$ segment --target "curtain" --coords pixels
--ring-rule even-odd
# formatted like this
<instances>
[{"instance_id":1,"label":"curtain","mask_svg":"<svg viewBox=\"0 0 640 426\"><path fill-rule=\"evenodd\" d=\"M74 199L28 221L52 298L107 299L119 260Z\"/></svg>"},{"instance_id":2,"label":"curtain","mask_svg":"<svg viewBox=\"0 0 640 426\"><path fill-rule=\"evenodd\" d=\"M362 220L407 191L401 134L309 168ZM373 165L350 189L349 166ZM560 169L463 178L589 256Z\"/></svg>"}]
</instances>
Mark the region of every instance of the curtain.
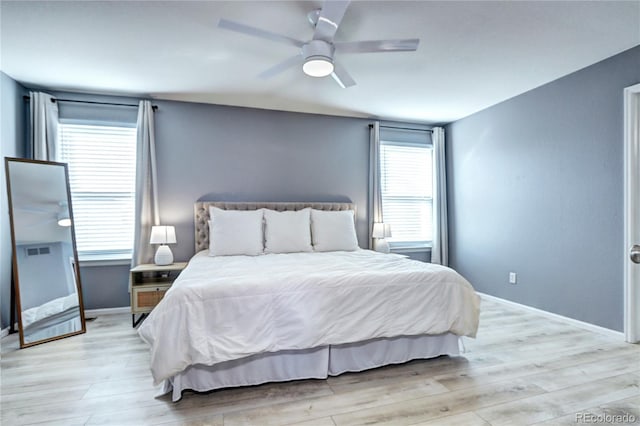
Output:
<instances>
[{"instance_id":1,"label":"curtain","mask_svg":"<svg viewBox=\"0 0 640 426\"><path fill-rule=\"evenodd\" d=\"M446 172L445 147L445 138L444 129L440 127L434 127L432 130L432 136L434 155L433 184L433 241L431 257L431 262L447 266L448 264L448 236L447 213Z\"/></svg>"},{"instance_id":2,"label":"curtain","mask_svg":"<svg viewBox=\"0 0 640 426\"><path fill-rule=\"evenodd\" d=\"M152 263L154 251L149 243L152 225L159 225L156 154L155 149L154 112L150 101L140 101L137 122L137 146L136 169L136 187L134 241L132 260L132 266L136 266L142 263Z\"/></svg>"},{"instance_id":3,"label":"curtain","mask_svg":"<svg viewBox=\"0 0 640 426\"><path fill-rule=\"evenodd\" d=\"M369 177L369 195L368 199L369 221L368 227L369 237L369 248L373 249L374 245L374 241L372 237L374 223L383 222L382 207L382 199L380 179L380 129L379 122L375 122L370 128L370 154Z\"/></svg>"},{"instance_id":4,"label":"curtain","mask_svg":"<svg viewBox=\"0 0 640 426\"><path fill-rule=\"evenodd\" d=\"M58 161L57 150L58 122L58 106L54 99L51 95L40 92L30 92L30 146L29 146L31 158L37 160L54 161Z\"/></svg>"}]
</instances>

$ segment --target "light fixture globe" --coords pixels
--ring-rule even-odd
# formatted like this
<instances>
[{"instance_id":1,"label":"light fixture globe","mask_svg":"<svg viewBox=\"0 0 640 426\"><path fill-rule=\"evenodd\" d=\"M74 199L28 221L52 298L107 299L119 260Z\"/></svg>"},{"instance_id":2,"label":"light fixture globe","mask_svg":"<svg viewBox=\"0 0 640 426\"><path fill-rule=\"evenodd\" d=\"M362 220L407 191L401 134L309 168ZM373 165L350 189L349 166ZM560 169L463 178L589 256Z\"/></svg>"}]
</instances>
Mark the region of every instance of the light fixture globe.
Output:
<instances>
[{"instance_id":1,"label":"light fixture globe","mask_svg":"<svg viewBox=\"0 0 640 426\"><path fill-rule=\"evenodd\" d=\"M64 201L58 202L60 210L57 214L57 222L59 226L64 227L69 227L73 224L70 217L68 203Z\"/></svg>"},{"instance_id":2,"label":"light fixture globe","mask_svg":"<svg viewBox=\"0 0 640 426\"><path fill-rule=\"evenodd\" d=\"M303 72L308 75L312 77L324 77L330 75L334 70L334 66L330 59L325 57L319 56L313 56L308 58L307 58L303 66Z\"/></svg>"},{"instance_id":3,"label":"light fixture globe","mask_svg":"<svg viewBox=\"0 0 640 426\"><path fill-rule=\"evenodd\" d=\"M303 65L303 72L308 75L314 77L324 77L333 73L334 69L333 59L334 47L325 41L321 40L313 40L303 46L302 51L305 61Z\"/></svg>"},{"instance_id":4,"label":"light fixture globe","mask_svg":"<svg viewBox=\"0 0 640 426\"><path fill-rule=\"evenodd\" d=\"M59 226L64 227L70 227L72 224L71 220L68 215L59 215L58 218L57 222Z\"/></svg>"}]
</instances>

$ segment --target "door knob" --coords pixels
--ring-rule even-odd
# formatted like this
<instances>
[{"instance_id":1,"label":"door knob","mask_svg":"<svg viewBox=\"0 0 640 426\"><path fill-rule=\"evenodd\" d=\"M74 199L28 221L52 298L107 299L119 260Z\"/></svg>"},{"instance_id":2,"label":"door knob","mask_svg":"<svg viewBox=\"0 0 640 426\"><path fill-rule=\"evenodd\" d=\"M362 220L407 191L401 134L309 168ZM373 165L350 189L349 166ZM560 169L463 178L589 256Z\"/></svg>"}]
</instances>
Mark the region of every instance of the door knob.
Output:
<instances>
[{"instance_id":1,"label":"door knob","mask_svg":"<svg viewBox=\"0 0 640 426\"><path fill-rule=\"evenodd\" d=\"M630 257L631 261L639 265L640 261L640 245L633 245L630 250Z\"/></svg>"}]
</instances>

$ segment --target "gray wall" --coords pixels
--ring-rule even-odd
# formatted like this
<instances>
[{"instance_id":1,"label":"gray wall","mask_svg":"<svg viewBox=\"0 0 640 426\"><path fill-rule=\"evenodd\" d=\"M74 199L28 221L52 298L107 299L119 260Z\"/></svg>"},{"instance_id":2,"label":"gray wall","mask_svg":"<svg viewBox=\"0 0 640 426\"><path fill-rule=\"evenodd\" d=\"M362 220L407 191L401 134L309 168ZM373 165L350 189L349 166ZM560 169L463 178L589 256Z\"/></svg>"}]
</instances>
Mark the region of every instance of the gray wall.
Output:
<instances>
[{"instance_id":1,"label":"gray wall","mask_svg":"<svg viewBox=\"0 0 640 426\"><path fill-rule=\"evenodd\" d=\"M80 266L80 274L82 286L82 294L85 309L95 309L125 307L130 305L130 299L128 289L128 284L130 264L124 265L100 266Z\"/></svg>"},{"instance_id":2,"label":"gray wall","mask_svg":"<svg viewBox=\"0 0 640 426\"><path fill-rule=\"evenodd\" d=\"M18 245L16 249L18 266L20 273L20 299L22 311L35 307L75 292L74 281L71 271L71 264L69 260L73 255L72 247L70 242L51 242L47 243ZM48 247L51 253L28 256L26 250L30 248L40 248Z\"/></svg>"},{"instance_id":3,"label":"gray wall","mask_svg":"<svg viewBox=\"0 0 640 426\"><path fill-rule=\"evenodd\" d=\"M4 157L20 157L24 156L25 138L25 127L24 104L22 97L25 93L25 89L4 73L0 72L0 159L2 163L2 169L0 173L0 308L0 323L2 328L8 327L10 319L11 269L11 242L5 176Z\"/></svg>"},{"instance_id":4,"label":"gray wall","mask_svg":"<svg viewBox=\"0 0 640 426\"><path fill-rule=\"evenodd\" d=\"M357 231L361 246L366 246L367 234L368 149L369 139L368 120L189 103L157 101L159 108L156 114L156 134L161 214L161 222L176 225L178 244L171 247L177 260L185 260L194 254L193 202L200 199L240 201L351 201L356 202L358 219Z\"/></svg>"},{"instance_id":5,"label":"gray wall","mask_svg":"<svg viewBox=\"0 0 640 426\"><path fill-rule=\"evenodd\" d=\"M447 127L450 243L451 264L482 292L615 330L623 329L623 88L640 82L640 46L456 122ZM510 271L518 272L518 285L510 285L507 278Z\"/></svg>"}]
</instances>

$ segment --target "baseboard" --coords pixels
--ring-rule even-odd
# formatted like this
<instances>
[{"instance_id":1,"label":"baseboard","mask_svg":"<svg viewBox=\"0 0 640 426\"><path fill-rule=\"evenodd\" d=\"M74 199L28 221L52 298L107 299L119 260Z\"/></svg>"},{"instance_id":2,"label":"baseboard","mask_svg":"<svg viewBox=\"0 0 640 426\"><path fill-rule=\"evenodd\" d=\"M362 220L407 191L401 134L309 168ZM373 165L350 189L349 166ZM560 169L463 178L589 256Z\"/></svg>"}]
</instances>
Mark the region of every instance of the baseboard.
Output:
<instances>
[{"instance_id":1,"label":"baseboard","mask_svg":"<svg viewBox=\"0 0 640 426\"><path fill-rule=\"evenodd\" d=\"M532 307L483 293L477 292L481 297L490 300L507 305L517 307L532 312L567 323L586 330L596 332L610 337L614 337L623 341L625 340L625 336L623 332L616 331L592 324L571 318Z\"/></svg>"},{"instance_id":2,"label":"baseboard","mask_svg":"<svg viewBox=\"0 0 640 426\"><path fill-rule=\"evenodd\" d=\"M110 315L127 313L131 313L131 308L128 306L125 307L107 308L85 310L85 317L92 317L104 315Z\"/></svg>"},{"instance_id":3,"label":"baseboard","mask_svg":"<svg viewBox=\"0 0 640 426\"><path fill-rule=\"evenodd\" d=\"M0 330L0 338L2 338L7 336L11 333L9 333L10 327L3 328L5 329ZM19 328L19 326L18 322L15 322L14 325L14 333L17 333Z\"/></svg>"}]
</instances>

